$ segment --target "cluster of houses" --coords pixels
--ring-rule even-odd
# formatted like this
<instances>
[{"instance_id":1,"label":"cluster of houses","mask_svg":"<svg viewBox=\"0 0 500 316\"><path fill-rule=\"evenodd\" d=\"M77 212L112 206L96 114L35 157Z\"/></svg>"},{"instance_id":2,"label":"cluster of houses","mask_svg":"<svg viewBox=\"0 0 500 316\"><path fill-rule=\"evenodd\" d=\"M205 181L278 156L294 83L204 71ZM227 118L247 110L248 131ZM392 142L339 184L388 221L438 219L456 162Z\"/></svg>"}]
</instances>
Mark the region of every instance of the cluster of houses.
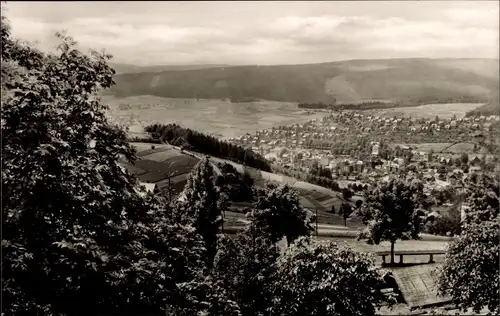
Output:
<instances>
[{"instance_id":1,"label":"cluster of houses","mask_svg":"<svg viewBox=\"0 0 500 316\"><path fill-rule=\"evenodd\" d=\"M398 136L409 138L409 136L415 138L421 135L428 137L433 136L438 132L440 137L447 141L455 139L461 132L480 131L488 132L493 124L500 121L500 116L496 115L475 117L471 117L427 120L421 119L416 120L408 117L400 118L389 118L378 116L365 115L361 113L349 111L330 115L320 120L316 119L302 124L274 127L269 130L258 131L252 135L247 134L235 139L230 139L231 142L242 145L262 154L266 154L280 147L285 147L290 149L311 148L311 142L317 140L324 140L322 148L327 149L329 142L340 136L351 135L369 135L375 138L391 136L397 141Z\"/></svg>"},{"instance_id":2,"label":"cluster of houses","mask_svg":"<svg viewBox=\"0 0 500 316\"><path fill-rule=\"evenodd\" d=\"M447 133L452 137L456 137L460 130L475 131L489 131L492 124L500 121L500 116L488 116L426 120L422 119L400 118L389 118L378 116L365 115L361 112L347 111L328 116L320 120L312 120L302 124L275 127L268 130L259 131L253 134L247 134L230 141L248 148L260 153L268 160L279 166L300 172L307 172L315 164L332 171L333 178L371 182L378 181L399 171L410 166L410 173L425 181L429 190L445 187L450 185L457 186L471 173L481 171L481 155L471 155L468 168L464 171L458 166L449 170L458 156L447 153L430 154L425 151L419 151L407 145L399 145L399 155L393 154L385 159L380 156L380 143L376 141L371 141L371 155L358 156L342 155L335 155L329 148L311 147L310 142L317 139L334 140L347 134L369 134L371 139L381 139L380 135L396 135L406 133L414 135L420 133L427 133L431 129L434 135ZM446 166L447 173L443 174L441 166Z\"/></svg>"}]
</instances>

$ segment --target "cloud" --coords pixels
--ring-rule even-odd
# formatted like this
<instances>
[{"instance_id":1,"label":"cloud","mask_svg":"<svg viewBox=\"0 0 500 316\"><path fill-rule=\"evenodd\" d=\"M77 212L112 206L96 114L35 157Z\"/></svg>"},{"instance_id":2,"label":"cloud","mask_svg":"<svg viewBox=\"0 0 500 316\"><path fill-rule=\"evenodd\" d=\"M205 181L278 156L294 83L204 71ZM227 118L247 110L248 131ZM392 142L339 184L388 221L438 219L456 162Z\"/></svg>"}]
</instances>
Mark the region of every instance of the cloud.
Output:
<instances>
[{"instance_id":1,"label":"cloud","mask_svg":"<svg viewBox=\"0 0 500 316\"><path fill-rule=\"evenodd\" d=\"M12 23L14 35L30 40L39 40L42 48L53 47L56 43L51 34L58 30L65 29L79 42L82 48L106 49L114 55L117 62L142 64L222 63L247 64L251 63L260 64L322 62L342 59L408 57L479 57L498 58L498 4L481 6L458 2L452 6L440 7L429 13L416 11L414 16L371 14L382 10L360 8L356 14L326 14L305 15L300 12L293 14L281 14L279 10L261 15L255 10L247 14L222 11L226 4L216 3L218 7L210 11L209 6L202 6L207 14L195 13L183 6L169 7L169 15L160 10L154 11L154 5L129 7L127 11L105 10L99 14L99 10L94 8L91 16L67 10L45 19L16 10L8 16ZM124 8L129 4L121 3Z\"/></svg>"}]
</instances>

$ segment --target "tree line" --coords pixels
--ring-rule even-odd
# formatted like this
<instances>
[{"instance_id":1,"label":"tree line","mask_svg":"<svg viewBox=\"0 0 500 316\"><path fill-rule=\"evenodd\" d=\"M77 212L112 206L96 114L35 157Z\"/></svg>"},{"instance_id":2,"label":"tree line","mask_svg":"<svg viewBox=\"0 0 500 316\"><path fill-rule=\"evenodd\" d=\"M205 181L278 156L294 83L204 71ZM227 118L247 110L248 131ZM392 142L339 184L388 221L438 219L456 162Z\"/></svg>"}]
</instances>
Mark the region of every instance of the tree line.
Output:
<instances>
[{"instance_id":1,"label":"tree line","mask_svg":"<svg viewBox=\"0 0 500 316\"><path fill-rule=\"evenodd\" d=\"M150 133L154 139L160 139L173 145L182 147L200 153L220 158L229 160L258 169L265 171L271 171L270 163L263 157L250 149L246 149L240 146L219 140L215 137L180 126L176 124L152 124L145 128L146 132Z\"/></svg>"}]
</instances>

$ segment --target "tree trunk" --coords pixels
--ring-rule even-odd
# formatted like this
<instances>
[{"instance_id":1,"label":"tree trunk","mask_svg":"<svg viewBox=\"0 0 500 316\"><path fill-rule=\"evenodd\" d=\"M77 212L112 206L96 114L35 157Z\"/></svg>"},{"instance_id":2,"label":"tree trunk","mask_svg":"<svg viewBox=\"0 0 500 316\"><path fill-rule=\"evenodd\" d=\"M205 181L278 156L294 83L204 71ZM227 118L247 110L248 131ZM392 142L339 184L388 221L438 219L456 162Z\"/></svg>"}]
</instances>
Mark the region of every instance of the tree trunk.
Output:
<instances>
[{"instance_id":1,"label":"tree trunk","mask_svg":"<svg viewBox=\"0 0 500 316\"><path fill-rule=\"evenodd\" d=\"M391 241L391 256L390 263L393 264L394 264L394 248L395 242L393 241Z\"/></svg>"},{"instance_id":2,"label":"tree trunk","mask_svg":"<svg viewBox=\"0 0 500 316\"><path fill-rule=\"evenodd\" d=\"M344 216L344 225L346 228L346 218Z\"/></svg>"}]
</instances>

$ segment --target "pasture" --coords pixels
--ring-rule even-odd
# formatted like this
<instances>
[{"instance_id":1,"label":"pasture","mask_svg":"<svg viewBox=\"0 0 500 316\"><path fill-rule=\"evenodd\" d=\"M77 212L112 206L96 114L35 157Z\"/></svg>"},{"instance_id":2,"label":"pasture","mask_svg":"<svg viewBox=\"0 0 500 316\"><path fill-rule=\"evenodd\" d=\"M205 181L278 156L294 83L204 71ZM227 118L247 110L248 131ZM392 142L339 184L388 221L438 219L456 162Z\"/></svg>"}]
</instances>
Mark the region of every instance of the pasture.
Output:
<instances>
[{"instance_id":1,"label":"pasture","mask_svg":"<svg viewBox=\"0 0 500 316\"><path fill-rule=\"evenodd\" d=\"M443 119L448 119L456 115L457 118L464 118L466 113L483 105L482 103L450 103L448 104L429 104L411 107L403 107L373 110L376 116L377 115L385 117L407 117L411 116L413 118L433 119L437 116Z\"/></svg>"},{"instance_id":2,"label":"pasture","mask_svg":"<svg viewBox=\"0 0 500 316\"><path fill-rule=\"evenodd\" d=\"M168 184L168 175L172 173L171 183L176 192L180 192L183 188L186 182L189 173L199 160L189 155L183 153L169 145L161 144L154 144L155 149L150 148L152 144L146 143L138 143L134 142L130 144L135 147L138 152L137 154L138 158L134 165L121 160L121 165L129 171L137 176L141 182L156 183L159 189L163 189Z\"/></svg>"},{"instance_id":3,"label":"pasture","mask_svg":"<svg viewBox=\"0 0 500 316\"><path fill-rule=\"evenodd\" d=\"M404 146L402 145L410 146L417 151L430 152L431 150L435 153L441 152L443 150L447 153L454 153L456 154L465 153L463 152L473 154L474 144L472 143L460 143L456 144L450 143L412 143L410 144L392 144L391 147L393 148L396 146Z\"/></svg>"},{"instance_id":4,"label":"pasture","mask_svg":"<svg viewBox=\"0 0 500 316\"><path fill-rule=\"evenodd\" d=\"M118 98L109 96L103 97L103 102L110 107L109 114L116 120L128 126L130 131L139 132L144 126L154 123L160 123L165 124L174 123L205 133L224 138L236 137L259 130L272 128L274 126L295 124L322 117L328 113L314 113L298 109L297 103L289 102L263 101L239 103L232 103L228 101L209 99L188 99L166 98L145 95L136 97Z\"/></svg>"}]
</instances>

